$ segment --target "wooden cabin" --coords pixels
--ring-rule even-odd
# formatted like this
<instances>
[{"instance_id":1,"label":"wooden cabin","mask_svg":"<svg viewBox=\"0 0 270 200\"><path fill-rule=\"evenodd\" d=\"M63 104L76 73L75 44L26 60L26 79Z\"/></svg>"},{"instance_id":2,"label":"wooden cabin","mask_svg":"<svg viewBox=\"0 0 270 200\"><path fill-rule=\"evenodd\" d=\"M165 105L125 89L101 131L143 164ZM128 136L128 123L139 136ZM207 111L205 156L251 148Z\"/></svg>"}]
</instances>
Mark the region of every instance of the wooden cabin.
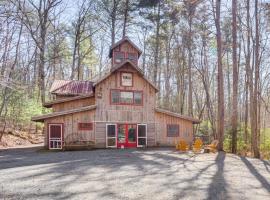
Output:
<instances>
[{"instance_id":1,"label":"wooden cabin","mask_svg":"<svg viewBox=\"0 0 270 200\"><path fill-rule=\"evenodd\" d=\"M59 149L66 148L73 145L84 145L90 143L97 148L130 148L152 146L172 146L180 139L185 139L188 143L192 143L193 137L193 124L199 123L199 120L162 109L156 107L156 95L158 91L157 87L145 76L143 72L138 66L138 61L141 51L129 38L126 37L121 40L111 47L109 55L112 61L111 69L106 73L94 80L88 81L72 81L56 80L52 85L50 92L55 98L51 101L43 105L48 108L52 108L52 113L40 116L33 117L32 120L38 122L43 122L45 125L45 147L49 149Z\"/></svg>"}]
</instances>

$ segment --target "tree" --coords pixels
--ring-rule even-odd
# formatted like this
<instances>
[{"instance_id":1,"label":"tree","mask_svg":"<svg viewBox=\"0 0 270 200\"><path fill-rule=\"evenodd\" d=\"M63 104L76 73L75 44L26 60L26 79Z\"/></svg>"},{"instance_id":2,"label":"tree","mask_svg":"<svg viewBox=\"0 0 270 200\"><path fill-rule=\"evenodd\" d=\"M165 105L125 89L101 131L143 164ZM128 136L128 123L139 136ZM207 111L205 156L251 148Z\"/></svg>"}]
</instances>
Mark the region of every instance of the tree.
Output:
<instances>
[{"instance_id":1,"label":"tree","mask_svg":"<svg viewBox=\"0 0 270 200\"><path fill-rule=\"evenodd\" d=\"M218 148L221 152L223 150L224 132L224 79L223 75L222 58L222 42L221 38L220 19L220 10L221 0L216 0L216 2L215 7L216 5L215 14L215 21L216 31L217 51L217 62L218 66L217 79L217 84L218 102L218 106L217 123L217 127L218 137L219 143Z\"/></svg>"},{"instance_id":2,"label":"tree","mask_svg":"<svg viewBox=\"0 0 270 200\"><path fill-rule=\"evenodd\" d=\"M252 144L254 156L256 158L260 158L260 153L258 145L258 128L259 130L258 123L258 104L259 92L258 94L259 86L259 75L260 69L259 56L260 58L259 51L260 45L259 32L258 5L258 0L255 0L255 46L255 51L254 56L255 56L254 60L255 69L254 84L253 103L253 115L254 115L252 123Z\"/></svg>"},{"instance_id":3,"label":"tree","mask_svg":"<svg viewBox=\"0 0 270 200\"><path fill-rule=\"evenodd\" d=\"M17 0L16 4L20 12L19 16L20 18L32 37L39 51L38 70L38 84L40 92L41 102L45 103L45 66L45 56L46 40L48 25L50 22L50 16L52 12L61 2L61 0L39 0L38 2L34 2L30 0L27 0L27 5L22 4L20 0Z\"/></svg>"},{"instance_id":4,"label":"tree","mask_svg":"<svg viewBox=\"0 0 270 200\"><path fill-rule=\"evenodd\" d=\"M238 70L237 51L237 5L237 0L232 0L232 36L233 42L232 40L233 62L233 87L232 106L233 106L231 123L232 127L232 153L236 153L237 151L237 128L238 108Z\"/></svg>"}]
</instances>

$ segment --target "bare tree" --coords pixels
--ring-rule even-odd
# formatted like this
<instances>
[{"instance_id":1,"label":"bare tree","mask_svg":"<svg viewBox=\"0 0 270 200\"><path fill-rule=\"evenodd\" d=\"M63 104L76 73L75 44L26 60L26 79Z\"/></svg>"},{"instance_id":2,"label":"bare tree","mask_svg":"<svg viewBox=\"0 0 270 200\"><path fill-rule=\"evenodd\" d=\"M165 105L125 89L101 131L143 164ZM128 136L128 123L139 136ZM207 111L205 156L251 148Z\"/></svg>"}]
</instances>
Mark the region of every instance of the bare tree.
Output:
<instances>
[{"instance_id":1,"label":"bare tree","mask_svg":"<svg viewBox=\"0 0 270 200\"><path fill-rule=\"evenodd\" d=\"M238 70L237 51L237 0L232 0L232 35L233 43L232 41L233 60L233 87L232 106L233 106L231 123L232 127L232 153L236 153L237 151L237 133L238 105Z\"/></svg>"},{"instance_id":2,"label":"bare tree","mask_svg":"<svg viewBox=\"0 0 270 200\"><path fill-rule=\"evenodd\" d=\"M220 12L221 0L216 0L215 17L216 34L217 48L217 57L218 61L217 62L218 66L217 79L217 85L218 101L218 105L217 124L217 132L219 143L218 148L220 151L223 150L224 132L224 79L223 75L222 58L222 41L221 37L220 20Z\"/></svg>"}]
</instances>

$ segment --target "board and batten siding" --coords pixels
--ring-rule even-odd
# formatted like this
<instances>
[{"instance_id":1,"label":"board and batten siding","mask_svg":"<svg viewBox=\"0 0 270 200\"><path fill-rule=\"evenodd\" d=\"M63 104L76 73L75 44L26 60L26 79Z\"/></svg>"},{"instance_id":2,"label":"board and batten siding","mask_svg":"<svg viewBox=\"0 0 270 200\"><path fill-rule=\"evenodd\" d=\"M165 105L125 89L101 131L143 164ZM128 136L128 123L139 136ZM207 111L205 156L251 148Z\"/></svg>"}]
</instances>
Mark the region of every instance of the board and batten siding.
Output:
<instances>
[{"instance_id":1,"label":"board and batten siding","mask_svg":"<svg viewBox=\"0 0 270 200\"><path fill-rule=\"evenodd\" d=\"M96 95L96 99L95 101L97 106L96 111L96 120L98 121L109 122L114 121L118 122L122 122L145 123L154 122L155 94L155 89L146 81L138 74L138 72L128 65L125 65L110 76L97 85L95 91ZM129 90L136 91L143 91L143 106L123 105L111 105L110 100L110 95L111 89ZM133 87L123 87L120 83L121 72L133 72Z\"/></svg>"},{"instance_id":2,"label":"board and batten siding","mask_svg":"<svg viewBox=\"0 0 270 200\"><path fill-rule=\"evenodd\" d=\"M95 141L95 132L94 134L95 126L95 122L94 124L95 118L95 110L91 110L93 111L86 111L78 113L71 114L50 118L45 120L44 123L45 124L44 129L45 133L45 142L44 140L45 147L48 147L48 132L49 134L48 128L48 124L53 123L63 123L64 141L67 142L78 141L82 140L87 141ZM78 123L90 123L92 122L93 124L93 130L79 130L78 127Z\"/></svg>"},{"instance_id":3,"label":"board and batten siding","mask_svg":"<svg viewBox=\"0 0 270 200\"><path fill-rule=\"evenodd\" d=\"M156 112L155 115L156 126L156 130L157 138L156 137L157 143L161 146L171 146L175 145L176 141L179 141L180 139L184 139L187 143L192 144L193 140L193 126L192 121L190 121L183 119L177 117L171 116L167 114ZM167 134L167 124L178 124L179 126L179 136L177 137L168 137Z\"/></svg>"},{"instance_id":4,"label":"board and batten siding","mask_svg":"<svg viewBox=\"0 0 270 200\"><path fill-rule=\"evenodd\" d=\"M88 98L78 99L76 100L64 102L58 103L53 105L52 108L53 112L57 112L62 111L74 109L87 106L94 105L95 103L95 97L90 97Z\"/></svg>"}]
</instances>

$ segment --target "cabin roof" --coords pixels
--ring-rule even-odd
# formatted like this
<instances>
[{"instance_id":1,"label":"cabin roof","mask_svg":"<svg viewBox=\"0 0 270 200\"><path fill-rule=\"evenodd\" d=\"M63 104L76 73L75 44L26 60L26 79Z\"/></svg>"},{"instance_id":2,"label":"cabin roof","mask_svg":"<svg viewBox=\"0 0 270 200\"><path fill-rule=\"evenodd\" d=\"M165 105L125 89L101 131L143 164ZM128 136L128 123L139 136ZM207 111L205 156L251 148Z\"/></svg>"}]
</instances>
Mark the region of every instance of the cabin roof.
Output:
<instances>
[{"instance_id":1,"label":"cabin roof","mask_svg":"<svg viewBox=\"0 0 270 200\"><path fill-rule=\"evenodd\" d=\"M192 117L182 115L178 113L174 112L159 108L155 108L155 111L161 113L175 117L190 121L192 121L193 124L197 124L200 123L200 120L196 119Z\"/></svg>"},{"instance_id":2,"label":"cabin roof","mask_svg":"<svg viewBox=\"0 0 270 200\"><path fill-rule=\"evenodd\" d=\"M38 122L42 122L46 119L60 116L76 113L86 111L92 110L96 109L96 105L90 105L92 106L87 106L74 109L63 111L55 112L43 115L35 116L30 119L33 121Z\"/></svg>"},{"instance_id":3,"label":"cabin roof","mask_svg":"<svg viewBox=\"0 0 270 200\"><path fill-rule=\"evenodd\" d=\"M93 94L93 82L91 81L85 81L67 80L55 80L52 85L50 91L51 94L66 95L70 95Z\"/></svg>"},{"instance_id":4,"label":"cabin roof","mask_svg":"<svg viewBox=\"0 0 270 200\"><path fill-rule=\"evenodd\" d=\"M112 53L113 49L122 43L126 41L130 43L138 52L138 56L140 56L142 52L138 47L138 46L133 43L126 35L124 38L112 45L109 52L109 56L110 58L112 57Z\"/></svg>"},{"instance_id":5,"label":"cabin roof","mask_svg":"<svg viewBox=\"0 0 270 200\"><path fill-rule=\"evenodd\" d=\"M95 94L91 94L89 95L83 95L72 97L70 97L59 99L54 100L50 101L44 103L43 106L47 108L51 108L53 106L51 105L67 102L77 100L87 98L95 96L93 95Z\"/></svg>"},{"instance_id":6,"label":"cabin roof","mask_svg":"<svg viewBox=\"0 0 270 200\"><path fill-rule=\"evenodd\" d=\"M156 91L157 92L159 91L157 87L146 77L141 69L130 61L128 60L124 61L124 62L113 67L111 69L108 73L101 77L97 80L95 81L93 85L94 87L110 76L111 74L122 67L127 64L129 64L141 75L143 79L147 81Z\"/></svg>"}]
</instances>

